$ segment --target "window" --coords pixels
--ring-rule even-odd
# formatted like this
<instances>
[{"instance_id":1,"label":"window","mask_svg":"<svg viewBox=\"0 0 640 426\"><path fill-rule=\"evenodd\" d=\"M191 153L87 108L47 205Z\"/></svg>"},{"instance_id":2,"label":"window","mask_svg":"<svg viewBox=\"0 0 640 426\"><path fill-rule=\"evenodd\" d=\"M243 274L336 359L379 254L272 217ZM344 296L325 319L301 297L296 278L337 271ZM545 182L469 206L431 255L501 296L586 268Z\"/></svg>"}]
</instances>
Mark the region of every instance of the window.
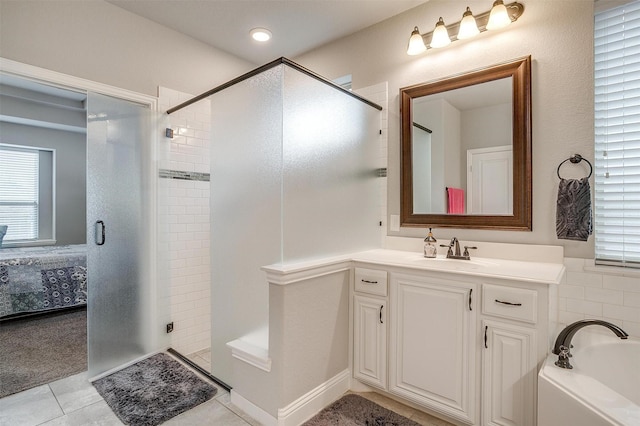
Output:
<instances>
[{"instance_id":1,"label":"window","mask_svg":"<svg viewBox=\"0 0 640 426\"><path fill-rule=\"evenodd\" d=\"M595 253L596 263L640 267L640 1L635 1L626 5L596 13L594 38L595 52Z\"/></svg>"},{"instance_id":2,"label":"window","mask_svg":"<svg viewBox=\"0 0 640 426\"><path fill-rule=\"evenodd\" d=\"M0 144L0 225L9 225L3 243L38 240L38 230L39 210L38 206L39 192L39 149L24 148Z\"/></svg>"}]
</instances>

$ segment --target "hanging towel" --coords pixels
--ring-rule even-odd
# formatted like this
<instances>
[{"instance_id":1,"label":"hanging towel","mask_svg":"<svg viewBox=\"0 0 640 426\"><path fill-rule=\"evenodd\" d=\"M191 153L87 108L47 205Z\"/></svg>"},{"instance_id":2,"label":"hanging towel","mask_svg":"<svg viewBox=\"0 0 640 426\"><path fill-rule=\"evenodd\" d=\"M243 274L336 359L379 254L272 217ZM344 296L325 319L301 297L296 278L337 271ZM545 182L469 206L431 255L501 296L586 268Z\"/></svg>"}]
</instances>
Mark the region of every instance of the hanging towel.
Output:
<instances>
[{"instance_id":1,"label":"hanging towel","mask_svg":"<svg viewBox=\"0 0 640 426\"><path fill-rule=\"evenodd\" d=\"M448 214L465 214L464 197L464 190L457 188L447 187L448 203Z\"/></svg>"},{"instance_id":2,"label":"hanging towel","mask_svg":"<svg viewBox=\"0 0 640 426\"><path fill-rule=\"evenodd\" d=\"M560 179L558 191L556 215L556 231L558 239L564 239L582 241L587 241L588 237L592 234L592 223L591 192L588 177L578 179Z\"/></svg>"}]
</instances>

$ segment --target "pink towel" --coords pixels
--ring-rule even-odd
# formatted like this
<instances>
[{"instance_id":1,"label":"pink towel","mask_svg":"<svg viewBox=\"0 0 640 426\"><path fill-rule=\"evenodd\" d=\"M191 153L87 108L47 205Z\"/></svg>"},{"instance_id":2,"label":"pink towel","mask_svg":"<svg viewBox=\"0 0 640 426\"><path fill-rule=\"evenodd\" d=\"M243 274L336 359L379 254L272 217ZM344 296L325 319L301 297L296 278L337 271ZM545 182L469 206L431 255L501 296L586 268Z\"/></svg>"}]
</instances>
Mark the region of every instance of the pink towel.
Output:
<instances>
[{"instance_id":1,"label":"pink towel","mask_svg":"<svg viewBox=\"0 0 640 426\"><path fill-rule=\"evenodd\" d=\"M448 199L448 214L465 214L464 199L464 189L448 187L447 189Z\"/></svg>"}]
</instances>

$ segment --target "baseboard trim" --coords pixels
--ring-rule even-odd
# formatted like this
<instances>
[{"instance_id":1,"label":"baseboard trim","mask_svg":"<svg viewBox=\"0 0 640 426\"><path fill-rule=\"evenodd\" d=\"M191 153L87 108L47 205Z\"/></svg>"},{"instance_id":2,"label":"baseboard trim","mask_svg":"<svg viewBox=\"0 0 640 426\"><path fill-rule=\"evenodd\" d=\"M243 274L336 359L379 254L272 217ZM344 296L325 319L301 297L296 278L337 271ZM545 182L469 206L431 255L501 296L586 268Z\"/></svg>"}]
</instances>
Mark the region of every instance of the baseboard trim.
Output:
<instances>
[{"instance_id":1,"label":"baseboard trim","mask_svg":"<svg viewBox=\"0 0 640 426\"><path fill-rule=\"evenodd\" d=\"M240 395L233 388L231 391L231 402L250 416L259 422L266 426L298 426L331 403L336 400L349 390L351 374L348 368L305 394L285 407L278 410L278 417L276 418Z\"/></svg>"},{"instance_id":2,"label":"baseboard trim","mask_svg":"<svg viewBox=\"0 0 640 426\"><path fill-rule=\"evenodd\" d=\"M231 399L231 403L243 411L251 417L256 420L260 423L265 426L278 426L278 420L267 412L262 409L243 397L239 394L233 389L232 389L230 393Z\"/></svg>"},{"instance_id":3,"label":"baseboard trim","mask_svg":"<svg viewBox=\"0 0 640 426\"><path fill-rule=\"evenodd\" d=\"M299 425L310 418L325 407L348 391L350 386L350 371L347 369L302 396L285 407L278 410L278 426L295 426Z\"/></svg>"}]
</instances>

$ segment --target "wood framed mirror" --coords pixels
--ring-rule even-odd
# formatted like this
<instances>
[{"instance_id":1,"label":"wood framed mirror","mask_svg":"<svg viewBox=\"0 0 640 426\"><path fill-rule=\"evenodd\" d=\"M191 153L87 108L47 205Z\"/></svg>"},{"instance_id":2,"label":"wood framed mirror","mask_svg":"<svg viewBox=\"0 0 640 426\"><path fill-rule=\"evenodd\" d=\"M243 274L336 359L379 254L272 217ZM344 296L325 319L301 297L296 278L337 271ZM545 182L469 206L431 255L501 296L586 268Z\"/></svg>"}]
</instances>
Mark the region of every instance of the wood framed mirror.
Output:
<instances>
[{"instance_id":1,"label":"wood framed mirror","mask_svg":"<svg viewBox=\"0 0 640 426\"><path fill-rule=\"evenodd\" d=\"M401 129L401 227L446 227L532 231L532 156L531 109L531 58L529 56L475 71L400 89Z\"/></svg>"}]
</instances>

